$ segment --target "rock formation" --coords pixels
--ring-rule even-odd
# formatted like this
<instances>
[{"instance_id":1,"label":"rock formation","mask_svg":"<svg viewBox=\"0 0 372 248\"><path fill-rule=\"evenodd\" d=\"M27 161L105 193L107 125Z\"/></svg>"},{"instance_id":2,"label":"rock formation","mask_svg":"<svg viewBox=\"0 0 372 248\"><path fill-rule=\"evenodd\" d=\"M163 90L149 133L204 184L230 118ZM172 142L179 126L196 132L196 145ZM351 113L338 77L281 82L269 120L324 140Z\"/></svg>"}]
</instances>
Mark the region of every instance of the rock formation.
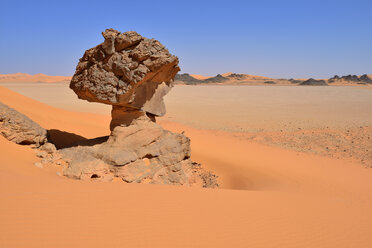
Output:
<instances>
[{"instance_id":1,"label":"rock formation","mask_svg":"<svg viewBox=\"0 0 372 248\"><path fill-rule=\"evenodd\" d=\"M267 77L257 76L245 74L231 73L217 74L216 76L203 79L198 79L187 73L182 73L184 74L178 74L174 77L174 81L177 83L189 85L208 84L246 84L263 83L268 80L272 80L273 79Z\"/></svg>"},{"instance_id":2,"label":"rock formation","mask_svg":"<svg viewBox=\"0 0 372 248\"><path fill-rule=\"evenodd\" d=\"M318 80L311 78L307 80L299 84L299 85L308 86L328 86L328 84L323 80Z\"/></svg>"},{"instance_id":3,"label":"rock formation","mask_svg":"<svg viewBox=\"0 0 372 248\"><path fill-rule=\"evenodd\" d=\"M206 82L203 80L197 79L193 77L189 74L188 73L185 73L181 74L176 74L174 80L180 82L184 83L188 85L201 84Z\"/></svg>"},{"instance_id":4,"label":"rock formation","mask_svg":"<svg viewBox=\"0 0 372 248\"><path fill-rule=\"evenodd\" d=\"M287 80L292 84L299 84L303 82L302 80L299 80L291 78Z\"/></svg>"},{"instance_id":5,"label":"rock formation","mask_svg":"<svg viewBox=\"0 0 372 248\"><path fill-rule=\"evenodd\" d=\"M129 120L123 117L123 113L131 112L131 114L137 117L145 113L150 115L161 116L165 114L165 106L162 98L171 89L173 79L179 70L177 57L170 54L166 48L157 40L145 38L133 31L121 33L113 29L108 29L102 33L104 38L104 42L86 51L76 67L76 71L71 81L70 86L80 99L84 99L93 102L98 102L113 105L112 115L113 119L112 129L123 121L126 126ZM125 117L129 117L126 113Z\"/></svg>"},{"instance_id":6,"label":"rock formation","mask_svg":"<svg viewBox=\"0 0 372 248\"><path fill-rule=\"evenodd\" d=\"M110 124L111 133L109 137L81 142L71 147L60 150L61 154L68 164L64 174L69 177L77 179L110 181L116 176L127 182L190 185L196 185L206 187L217 187L216 176L202 169L200 165L190 160L190 140L182 134L178 134L165 130L159 125L155 123L155 116L165 115L165 106L162 97L173 87L173 79L179 70L177 57L172 55L168 51L159 41L143 37L134 31L123 33L108 28L103 34L104 42L86 51L76 67L76 71L71 81L70 86L80 99L112 105L112 120Z\"/></svg>"},{"instance_id":7,"label":"rock formation","mask_svg":"<svg viewBox=\"0 0 372 248\"><path fill-rule=\"evenodd\" d=\"M365 74L361 76L353 75L341 76L336 75L328 80L329 83L346 82L356 83L361 84L372 84L372 79L366 74Z\"/></svg>"},{"instance_id":8,"label":"rock formation","mask_svg":"<svg viewBox=\"0 0 372 248\"><path fill-rule=\"evenodd\" d=\"M202 80L205 81L207 83L222 83L228 81L229 81L229 79L219 74L214 77L209 78Z\"/></svg>"},{"instance_id":9,"label":"rock formation","mask_svg":"<svg viewBox=\"0 0 372 248\"><path fill-rule=\"evenodd\" d=\"M26 116L0 102L0 133L7 139L18 144L25 145L34 145L38 147L46 142L47 138L47 131L39 125Z\"/></svg>"},{"instance_id":10,"label":"rock formation","mask_svg":"<svg viewBox=\"0 0 372 248\"><path fill-rule=\"evenodd\" d=\"M65 175L71 178L86 180L94 179L95 180L109 181L116 177L120 177L124 182L189 185L196 185L204 187L216 187L215 176L205 171L201 168L200 164L194 163L190 160L190 140L182 134L173 133L164 129L159 125L149 120L145 116L134 120L132 124L128 126L118 126L114 129L106 142L90 145L78 144L74 147L63 149L60 151L69 164L69 166L65 171Z\"/></svg>"}]
</instances>

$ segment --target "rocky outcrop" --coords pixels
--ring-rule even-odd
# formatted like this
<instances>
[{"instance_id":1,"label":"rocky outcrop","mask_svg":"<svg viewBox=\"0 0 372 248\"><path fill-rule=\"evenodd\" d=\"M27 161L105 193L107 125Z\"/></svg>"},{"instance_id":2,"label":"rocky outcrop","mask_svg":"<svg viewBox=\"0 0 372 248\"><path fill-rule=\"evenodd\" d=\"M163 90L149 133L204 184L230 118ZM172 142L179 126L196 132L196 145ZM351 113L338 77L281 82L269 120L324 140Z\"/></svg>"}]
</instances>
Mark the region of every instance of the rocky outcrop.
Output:
<instances>
[{"instance_id":1,"label":"rocky outcrop","mask_svg":"<svg viewBox=\"0 0 372 248\"><path fill-rule=\"evenodd\" d=\"M323 80L316 80L312 78L311 78L307 80L299 84L299 85L310 86L328 86L328 84Z\"/></svg>"},{"instance_id":2,"label":"rocky outcrop","mask_svg":"<svg viewBox=\"0 0 372 248\"><path fill-rule=\"evenodd\" d=\"M219 74L214 77L208 78L204 80L207 83L222 83L228 81L229 81L229 79Z\"/></svg>"},{"instance_id":3,"label":"rocky outcrop","mask_svg":"<svg viewBox=\"0 0 372 248\"><path fill-rule=\"evenodd\" d=\"M175 75L174 81L176 81L191 85L196 84L200 84L205 82L202 80L197 79L193 77L189 74L188 73L184 73L182 74L176 74L176 77Z\"/></svg>"},{"instance_id":4,"label":"rocky outcrop","mask_svg":"<svg viewBox=\"0 0 372 248\"><path fill-rule=\"evenodd\" d=\"M185 74L177 74L175 77L175 81L183 83L190 85L201 84L212 84L223 83L229 81L230 79L219 74L214 77L212 77L205 79L197 79L193 77L189 74L187 73L183 73Z\"/></svg>"},{"instance_id":5,"label":"rocky outcrop","mask_svg":"<svg viewBox=\"0 0 372 248\"><path fill-rule=\"evenodd\" d=\"M187 73L182 73L184 74L177 74L174 79L175 83L182 84L192 85L205 84L247 84L264 83L264 81L272 80L271 78L259 76L245 74L231 73L217 74L216 76L203 79L199 79Z\"/></svg>"},{"instance_id":6,"label":"rocky outcrop","mask_svg":"<svg viewBox=\"0 0 372 248\"><path fill-rule=\"evenodd\" d=\"M169 91L172 86L172 82L174 77L179 70L177 57L170 54L166 48L157 40L145 38L133 31L121 33L113 29L108 29L102 33L104 38L104 42L86 51L76 67L76 71L71 81L70 86L80 99L84 99L93 102L98 102L117 106L128 107L144 111L155 115L160 116L165 114L165 108L161 98Z\"/></svg>"},{"instance_id":7,"label":"rocky outcrop","mask_svg":"<svg viewBox=\"0 0 372 248\"><path fill-rule=\"evenodd\" d=\"M365 74L361 76L360 77L356 75L350 75L338 77L340 76L336 75L328 80L329 83L346 82L364 84L372 84L372 79L366 74Z\"/></svg>"},{"instance_id":8,"label":"rocky outcrop","mask_svg":"<svg viewBox=\"0 0 372 248\"><path fill-rule=\"evenodd\" d=\"M0 133L7 139L18 144L27 145L34 145L38 147L46 142L47 138L47 131L39 125L26 116L0 102Z\"/></svg>"},{"instance_id":9,"label":"rocky outcrop","mask_svg":"<svg viewBox=\"0 0 372 248\"><path fill-rule=\"evenodd\" d=\"M287 80L289 81L289 82L293 84L299 84L303 82L302 80L299 80L291 78Z\"/></svg>"},{"instance_id":10,"label":"rocky outcrop","mask_svg":"<svg viewBox=\"0 0 372 248\"><path fill-rule=\"evenodd\" d=\"M61 151L63 157L65 158L69 165L65 171L65 175L73 179L110 181L116 177L121 178L124 182L133 183L171 184L206 187L217 187L216 176L203 170L199 164L193 163L190 159L190 140L182 134L173 133L164 129L159 125L153 122L147 117L137 118L130 126L122 126L116 127L109 137L107 142L89 146L78 144L74 147L63 149Z\"/></svg>"},{"instance_id":11,"label":"rocky outcrop","mask_svg":"<svg viewBox=\"0 0 372 248\"><path fill-rule=\"evenodd\" d=\"M116 177L126 182L186 185L194 185L204 187L218 187L216 176L202 169L201 165L190 161L190 141L186 136L165 130L159 125L155 123L155 117L163 115L165 111L163 97L171 89L175 75L180 70L178 66L178 58L170 54L166 48L156 40L146 38L133 31L124 33L109 28L103 34L104 42L93 48L87 50L78 63L75 74L72 79L70 85L79 98L94 102L98 102L112 105L110 128L111 132L110 136L76 143L73 146L59 150L68 167L64 171L65 176L76 179L109 181Z\"/></svg>"},{"instance_id":12,"label":"rocky outcrop","mask_svg":"<svg viewBox=\"0 0 372 248\"><path fill-rule=\"evenodd\" d=\"M372 84L372 79L366 74L363 75L359 77L360 82L370 84Z\"/></svg>"}]
</instances>

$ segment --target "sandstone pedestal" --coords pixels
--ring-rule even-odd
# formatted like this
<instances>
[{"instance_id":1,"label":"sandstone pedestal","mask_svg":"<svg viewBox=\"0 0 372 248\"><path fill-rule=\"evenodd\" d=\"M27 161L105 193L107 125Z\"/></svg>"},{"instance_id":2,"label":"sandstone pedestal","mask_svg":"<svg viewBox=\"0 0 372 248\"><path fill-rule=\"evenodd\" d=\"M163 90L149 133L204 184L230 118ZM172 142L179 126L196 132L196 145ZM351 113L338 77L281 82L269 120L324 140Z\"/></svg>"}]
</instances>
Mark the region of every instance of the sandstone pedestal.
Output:
<instances>
[{"instance_id":1,"label":"sandstone pedestal","mask_svg":"<svg viewBox=\"0 0 372 248\"><path fill-rule=\"evenodd\" d=\"M110 181L116 176L126 182L186 185L194 185L202 187L218 187L216 176L202 169L201 165L190 161L190 140L182 134L175 133L165 130L159 125L155 123L155 116L162 116L166 113L163 98L173 86L173 78L179 70L177 57L173 55L157 40L145 38L133 31L122 33L112 29L107 29L103 34L104 42L86 51L76 67L76 71L71 81L70 86L80 99L112 105L110 129L111 133L107 140L101 138L81 143L60 151L68 164L64 174L71 178L86 180L95 180Z\"/></svg>"}]
</instances>

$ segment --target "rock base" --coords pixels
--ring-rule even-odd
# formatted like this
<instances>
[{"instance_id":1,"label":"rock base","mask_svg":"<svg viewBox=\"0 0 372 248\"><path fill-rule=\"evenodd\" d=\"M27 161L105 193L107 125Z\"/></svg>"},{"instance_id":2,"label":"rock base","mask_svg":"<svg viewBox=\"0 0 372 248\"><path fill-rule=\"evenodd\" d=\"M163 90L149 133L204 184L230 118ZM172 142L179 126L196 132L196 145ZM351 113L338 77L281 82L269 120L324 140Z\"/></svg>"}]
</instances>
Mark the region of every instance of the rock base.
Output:
<instances>
[{"instance_id":1,"label":"rock base","mask_svg":"<svg viewBox=\"0 0 372 248\"><path fill-rule=\"evenodd\" d=\"M91 180L110 181L117 177L126 182L161 184L167 184L197 186L211 188L218 187L216 176L202 169L201 165L190 161L190 140L182 134L175 133L165 130L160 126L145 116L140 117L142 118L132 120L128 126L115 126L107 141L99 144L91 144L88 146L86 141L82 144L60 150L63 158L69 165L64 171L64 175L70 178L85 180Z\"/></svg>"}]
</instances>

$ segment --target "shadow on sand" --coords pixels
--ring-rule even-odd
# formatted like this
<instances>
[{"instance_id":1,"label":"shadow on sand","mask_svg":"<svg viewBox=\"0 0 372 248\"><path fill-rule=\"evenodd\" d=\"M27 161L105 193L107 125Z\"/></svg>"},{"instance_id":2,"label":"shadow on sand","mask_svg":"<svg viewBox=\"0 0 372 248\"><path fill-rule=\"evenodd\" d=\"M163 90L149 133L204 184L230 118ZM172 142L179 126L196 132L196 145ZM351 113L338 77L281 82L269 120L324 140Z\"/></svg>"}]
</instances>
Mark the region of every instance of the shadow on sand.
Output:
<instances>
[{"instance_id":1,"label":"shadow on sand","mask_svg":"<svg viewBox=\"0 0 372 248\"><path fill-rule=\"evenodd\" d=\"M88 139L82 136L76 134L63 131L56 129L51 129L47 131L48 139L48 141L52 143L56 146L57 149L61 149L66 148L77 146L92 146L106 142L109 136L98 137L93 139Z\"/></svg>"}]
</instances>

